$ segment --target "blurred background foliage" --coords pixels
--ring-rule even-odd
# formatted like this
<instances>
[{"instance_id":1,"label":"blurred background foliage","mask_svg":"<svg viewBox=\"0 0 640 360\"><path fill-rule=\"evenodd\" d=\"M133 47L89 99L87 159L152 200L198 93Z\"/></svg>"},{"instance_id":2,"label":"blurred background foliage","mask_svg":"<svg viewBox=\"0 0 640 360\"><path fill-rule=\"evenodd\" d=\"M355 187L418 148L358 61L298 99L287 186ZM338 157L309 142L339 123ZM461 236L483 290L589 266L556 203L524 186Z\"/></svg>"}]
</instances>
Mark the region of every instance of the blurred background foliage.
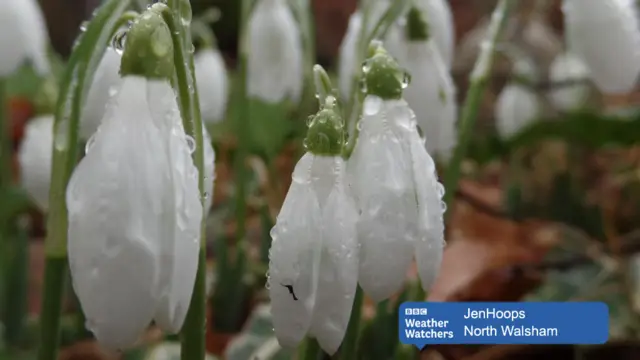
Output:
<instances>
[{"instance_id":1,"label":"blurred background foliage","mask_svg":"<svg viewBox=\"0 0 640 360\"><path fill-rule=\"evenodd\" d=\"M447 227L447 245L441 273L428 298L435 301L516 301L525 299L543 301L595 300L608 302L611 313L611 341L606 345L594 347L556 346L434 346L423 350L422 359L640 359L640 308L640 196L640 117L638 93L615 97L594 96L587 109L565 114L547 106L541 119L506 139L497 135L493 113L496 96L511 77L511 63L505 58L499 60L481 108L481 115L463 171L464 175ZM232 85L227 119L210 129L216 152L216 183L213 208L207 221L211 300L206 343L213 359L245 360L291 359L292 353L279 348L273 336L264 284L271 228L288 187L293 166L303 150L301 144L307 116L315 111L316 100L309 95L300 107L251 104L253 116L245 129L250 140L247 227L248 249L236 248L234 157L237 143L235 120L239 111ZM4 212L11 207L20 208L21 236L0 257L4 292L12 294L2 304L0 359L34 359L43 270L43 218L20 193L0 205ZM179 359L175 339L166 339L152 327L137 350L118 355L103 353L92 341L70 288L63 321L63 359ZM509 27L509 42L535 59L535 64L545 73L551 60L562 51L562 17L558 0L549 0L544 16L532 15L532 1L524 1ZM457 48L453 70L460 100L464 99L470 71L487 24L487 15L496 3L492 0L449 0L455 17ZM397 305L407 296L406 292L377 306L365 300L360 357L366 360L415 358L414 350L397 346ZM52 38L54 74L60 74L82 21L88 18L99 0L41 0ZM351 12L355 9L355 0L313 0L317 62L335 71L337 52ZM193 0L195 17L216 8L220 16L212 25L233 81L238 37L239 1L233 0ZM14 141L20 143L24 123L38 112L38 97L44 82L27 65L9 80ZM540 95L557 84L535 83L528 85Z\"/></svg>"}]
</instances>

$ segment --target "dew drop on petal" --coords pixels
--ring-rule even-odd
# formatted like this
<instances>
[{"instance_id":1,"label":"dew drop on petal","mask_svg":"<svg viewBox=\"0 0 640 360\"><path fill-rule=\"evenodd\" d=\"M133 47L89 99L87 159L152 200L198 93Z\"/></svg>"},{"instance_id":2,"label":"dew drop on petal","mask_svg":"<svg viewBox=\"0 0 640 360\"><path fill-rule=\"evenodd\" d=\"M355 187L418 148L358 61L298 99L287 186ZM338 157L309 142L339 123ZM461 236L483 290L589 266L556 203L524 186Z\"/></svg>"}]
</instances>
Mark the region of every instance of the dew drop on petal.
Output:
<instances>
[{"instance_id":1,"label":"dew drop on petal","mask_svg":"<svg viewBox=\"0 0 640 360\"><path fill-rule=\"evenodd\" d=\"M186 135L185 140L186 138L187 145L189 149L190 153L192 153L195 151L196 147L196 143L193 137Z\"/></svg>"},{"instance_id":2,"label":"dew drop on petal","mask_svg":"<svg viewBox=\"0 0 640 360\"><path fill-rule=\"evenodd\" d=\"M112 39L111 45L118 54L122 56L124 49L126 42L126 38L128 31L129 30L119 30L114 36Z\"/></svg>"},{"instance_id":3,"label":"dew drop on petal","mask_svg":"<svg viewBox=\"0 0 640 360\"><path fill-rule=\"evenodd\" d=\"M405 71L403 76L402 83L402 85L401 83L403 89L407 88L411 82L411 77L410 73Z\"/></svg>"},{"instance_id":4,"label":"dew drop on petal","mask_svg":"<svg viewBox=\"0 0 640 360\"><path fill-rule=\"evenodd\" d=\"M443 201L441 201L440 204L442 212L446 212L447 208L447 206L445 202Z\"/></svg>"},{"instance_id":5,"label":"dew drop on petal","mask_svg":"<svg viewBox=\"0 0 640 360\"><path fill-rule=\"evenodd\" d=\"M375 96L367 96L364 102L363 106L363 110L365 115L375 115L379 113L381 109L383 104L383 100L379 97Z\"/></svg>"},{"instance_id":6,"label":"dew drop on petal","mask_svg":"<svg viewBox=\"0 0 640 360\"><path fill-rule=\"evenodd\" d=\"M445 193L445 189L443 185L439 182L437 182L436 187L439 197L443 197Z\"/></svg>"},{"instance_id":7,"label":"dew drop on petal","mask_svg":"<svg viewBox=\"0 0 640 360\"><path fill-rule=\"evenodd\" d=\"M93 146L95 142L95 134L88 139L88 140L85 145L85 154L87 154Z\"/></svg>"},{"instance_id":8,"label":"dew drop on petal","mask_svg":"<svg viewBox=\"0 0 640 360\"><path fill-rule=\"evenodd\" d=\"M203 196L205 200L209 199L209 195L210 196L208 192L204 192Z\"/></svg>"}]
</instances>

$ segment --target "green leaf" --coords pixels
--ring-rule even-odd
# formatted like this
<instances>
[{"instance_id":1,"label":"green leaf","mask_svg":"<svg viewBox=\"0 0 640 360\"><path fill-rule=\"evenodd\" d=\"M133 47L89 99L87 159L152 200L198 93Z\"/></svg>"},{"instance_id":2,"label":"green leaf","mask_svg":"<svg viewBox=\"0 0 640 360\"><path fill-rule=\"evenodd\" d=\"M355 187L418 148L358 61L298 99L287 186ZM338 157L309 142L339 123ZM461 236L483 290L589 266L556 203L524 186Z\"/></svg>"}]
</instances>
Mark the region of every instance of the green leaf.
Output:
<instances>
[{"instance_id":1,"label":"green leaf","mask_svg":"<svg viewBox=\"0 0 640 360\"><path fill-rule=\"evenodd\" d=\"M225 353L225 360L245 360L249 359L272 360L276 359L280 360L291 359L294 353L292 350L281 348L273 334L273 324L269 304L261 304L256 307L246 323L245 328L242 334L231 341Z\"/></svg>"}]
</instances>

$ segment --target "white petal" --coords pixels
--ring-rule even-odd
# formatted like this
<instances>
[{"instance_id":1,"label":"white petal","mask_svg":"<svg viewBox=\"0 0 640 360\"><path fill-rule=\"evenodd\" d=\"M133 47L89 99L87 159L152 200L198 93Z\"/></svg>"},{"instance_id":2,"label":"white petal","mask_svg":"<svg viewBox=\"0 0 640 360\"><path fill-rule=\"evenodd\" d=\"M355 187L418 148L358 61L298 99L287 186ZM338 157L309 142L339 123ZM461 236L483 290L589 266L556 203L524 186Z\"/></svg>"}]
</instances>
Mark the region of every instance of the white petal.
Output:
<instances>
[{"instance_id":1,"label":"white petal","mask_svg":"<svg viewBox=\"0 0 640 360\"><path fill-rule=\"evenodd\" d=\"M602 92L614 94L626 93L632 90L635 86L640 69L640 34L637 10L635 0L565 0L562 7L565 17L565 25L569 49L584 60L590 70L593 81Z\"/></svg>"},{"instance_id":2,"label":"white petal","mask_svg":"<svg viewBox=\"0 0 640 360\"><path fill-rule=\"evenodd\" d=\"M432 159L425 150L417 133L413 133L410 138L416 194L419 208L420 220L422 225L419 229L420 237L415 243L415 250L418 272L422 283L423 289L428 290L433 283L440 268L442 257L444 241L444 228L442 198L444 194L442 185L438 183L435 165Z\"/></svg>"},{"instance_id":3,"label":"white petal","mask_svg":"<svg viewBox=\"0 0 640 360\"><path fill-rule=\"evenodd\" d=\"M571 81L583 79L587 79L590 75L589 70L581 59L569 53L565 53L557 56L550 66L549 73L549 78L552 83L556 82ZM554 89L550 92L550 98L553 103L558 109L566 111L573 110L583 106L589 94L589 85L584 83L579 83L571 86Z\"/></svg>"},{"instance_id":4,"label":"white petal","mask_svg":"<svg viewBox=\"0 0 640 360\"><path fill-rule=\"evenodd\" d=\"M105 115L106 108L111 98L115 95L121 84L122 80L119 74L121 55L114 49L108 46L97 68L91 85L87 94L84 106L82 113L79 133L81 138L87 140L95 133Z\"/></svg>"},{"instance_id":5,"label":"white petal","mask_svg":"<svg viewBox=\"0 0 640 360\"><path fill-rule=\"evenodd\" d=\"M302 91L303 79L303 51L300 31L298 25L284 0L259 0L255 6L248 24L248 71L247 78L249 95L270 103L276 103L288 98L295 102L299 100Z\"/></svg>"},{"instance_id":6,"label":"white petal","mask_svg":"<svg viewBox=\"0 0 640 360\"><path fill-rule=\"evenodd\" d=\"M25 130L25 134L18 153L18 159L20 167L20 177L21 183L24 188L40 208L45 211L48 209L52 154L53 138L53 128L54 118L50 115L31 119L26 125Z\"/></svg>"},{"instance_id":7,"label":"white petal","mask_svg":"<svg viewBox=\"0 0 640 360\"><path fill-rule=\"evenodd\" d=\"M228 79L224 60L218 50L210 49L204 49L197 53L194 58L196 79L197 81L200 104L200 108L204 122L218 122L222 120L226 111L228 88Z\"/></svg>"},{"instance_id":8,"label":"white petal","mask_svg":"<svg viewBox=\"0 0 640 360\"><path fill-rule=\"evenodd\" d=\"M147 97L154 100L154 107L151 112L155 123L160 127L162 139L167 146L162 158L170 172L172 188L164 210L167 217L167 225L172 227L173 236L165 236L161 242L160 297L154 320L164 331L175 334L180 331L186 315L192 295L199 259L200 240L199 235L203 212L198 185L198 173L191 157L191 150L184 131L175 95L170 85L163 81L149 81L147 88Z\"/></svg>"},{"instance_id":9,"label":"white petal","mask_svg":"<svg viewBox=\"0 0 640 360\"><path fill-rule=\"evenodd\" d=\"M500 135L504 137L508 137L516 133L524 127L536 119L539 114L540 108L538 99L534 93L520 85L514 84L509 84L502 90L497 99L495 112L497 129Z\"/></svg>"},{"instance_id":10,"label":"white petal","mask_svg":"<svg viewBox=\"0 0 640 360\"><path fill-rule=\"evenodd\" d=\"M424 13L429 27L429 31L443 59L446 69L450 69L452 65L455 45L455 32L452 12L448 1L444 0L420 0L415 3Z\"/></svg>"},{"instance_id":11,"label":"white petal","mask_svg":"<svg viewBox=\"0 0 640 360\"><path fill-rule=\"evenodd\" d=\"M45 20L38 3L34 0L5 0L2 4L2 11L0 11L0 53L0 77L5 77L17 70L25 61L30 60L38 72L43 74L49 71L49 65L46 50L49 40Z\"/></svg>"},{"instance_id":12,"label":"white petal","mask_svg":"<svg viewBox=\"0 0 640 360\"><path fill-rule=\"evenodd\" d=\"M339 78L339 88L343 101L348 101L351 96L351 90L353 83L353 77L355 76L357 56L357 42L361 31L362 23L362 13L358 10L351 15L347 30L341 44L339 52L339 66L338 70Z\"/></svg>"},{"instance_id":13,"label":"white petal","mask_svg":"<svg viewBox=\"0 0 640 360\"><path fill-rule=\"evenodd\" d=\"M293 173L293 180L277 219L276 224L271 232L272 244L270 252L269 275L268 284L272 307L273 322L276 336L282 347L294 347L303 339L310 326L317 293L322 238L321 231L322 213L319 206L317 197L311 185L311 169L314 159L314 155L306 154L300 159Z\"/></svg>"},{"instance_id":14,"label":"white petal","mask_svg":"<svg viewBox=\"0 0 640 360\"><path fill-rule=\"evenodd\" d=\"M358 213L352 198L348 195L345 182L344 163L338 157L335 162L339 172L338 179L334 186L323 209L322 254L317 296L310 333L316 337L323 350L331 355L335 353L342 342L348 325L358 279L358 245L356 233L356 224L358 217Z\"/></svg>"},{"instance_id":15,"label":"white petal","mask_svg":"<svg viewBox=\"0 0 640 360\"><path fill-rule=\"evenodd\" d=\"M119 349L131 346L148 325L156 309L160 268L160 244L166 242L165 237L173 235L170 224L174 213L166 209L167 194L171 194L170 174L162 156L166 149L161 133L150 116L148 99L140 94L146 94L146 79L133 77L124 82L121 90L110 106L103 124L95 136L88 152L74 171L67 190L67 205L69 217L68 248L71 273L75 290L87 318L87 326L103 346Z\"/></svg>"},{"instance_id":16,"label":"white petal","mask_svg":"<svg viewBox=\"0 0 640 360\"><path fill-rule=\"evenodd\" d=\"M375 301L380 301L389 297L402 287L413 255L413 242L417 236L417 207L413 185L411 159L402 134L402 128L410 125L390 123L402 109L407 107L403 100L396 102L385 102L376 109L366 104L362 122L362 130L357 144L349 161L349 169L353 191L361 213L357 228L360 247L359 282L365 292ZM369 97L364 101L371 103Z\"/></svg>"}]
</instances>

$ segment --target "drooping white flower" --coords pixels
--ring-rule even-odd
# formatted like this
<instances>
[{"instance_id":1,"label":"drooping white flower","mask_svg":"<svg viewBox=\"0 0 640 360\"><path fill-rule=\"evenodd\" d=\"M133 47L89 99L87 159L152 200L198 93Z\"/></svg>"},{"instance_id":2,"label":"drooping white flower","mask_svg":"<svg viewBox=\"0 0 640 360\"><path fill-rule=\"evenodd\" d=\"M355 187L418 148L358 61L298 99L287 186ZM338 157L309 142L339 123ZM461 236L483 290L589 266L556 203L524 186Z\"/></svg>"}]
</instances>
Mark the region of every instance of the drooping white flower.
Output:
<instances>
[{"instance_id":1,"label":"drooping white flower","mask_svg":"<svg viewBox=\"0 0 640 360\"><path fill-rule=\"evenodd\" d=\"M453 59L455 44L455 31L454 27L453 16L449 2L446 0L417 0L414 4L425 14L428 27L431 36L434 40L438 50L441 55L447 70L451 69Z\"/></svg>"},{"instance_id":2,"label":"drooping white flower","mask_svg":"<svg viewBox=\"0 0 640 360\"><path fill-rule=\"evenodd\" d=\"M541 107L537 94L525 86L516 82L513 82L506 85L502 90L498 96L495 107L496 127L499 134L503 137L509 137L528 125L540 115ZM534 81L538 75L535 68L530 60L526 58L518 58L514 60L513 71L514 75L528 81Z\"/></svg>"},{"instance_id":3,"label":"drooping white flower","mask_svg":"<svg viewBox=\"0 0 640 360\"><path fill-rule=\"evenodd\" d=\"M204 122L214 123L221 121L224 117L226 109L228 92L228 79L224 60L217 49L203 49L194 55L196 81L197 81L200 104L200 108Z\"/></svg>"},{"instance_id":4,"label":"drooping white flower","mask_svg":"<svg viewBox=\"0 0 640 360\"><path fill-rule=\"evenodd\" d=\"M120 64L122 56L113 47L108 47L105 52L97 68L91 85L87 94L84 106L82 111L79 134L82 139L87 140L95 133L105 115L107 105L111 97L113 97L123 81L119 74Z\"/></svg>"},{"instance_id":5,"label":"drooping white flower","mask_svg":"<svg viewBox=\"0 0 640 360\"><path fill-rule=\"evenodd\" d=\"M25 133L18 154L18 158L20 169L20 180L23 187L42 211L48 210L52 155L53 137L53 128L54 118L50 115L33 118L26 124Z\"/></svg>"},{"instance_id":6,"label":"drooping white flower","mask_svg":"<svg viewBox=\"0 0 640 360\"><path fill-rule=\"evenodd\" d=\"M248 24L247 48L248 63L247 82L249 95L270 103L275 103L288 99L297 102L300 98L303 86L303 51L301 35L299 27L285 1L286 0L258 0Z\"/></svg>"},{"instance_id":7,"label":"drooping white flower","mask_svg":"<svg viewBox=\"0 0 640 360\"><path fill-rule=\"evenodd\" d=\"M425 149L417 131L415 116L404 99L384 100L374 95L368 95L365 100L360 135L354 151L349 160L349 172L354 193L360 212L357 231L360 246L359 259L359 283L364 291L375 301L380 301L391 296L402 287L409 267L415 254L423 287L427 290L432 285L440 265L444 243L442 211L440 199L444 192L437 180L434 162Z\"/></svg>"},{"instance_id":8,"label":"drooping white flower","mask_svg":"<svg viewBox=\"0 0 640 360\"><path fill-rule=\"evenodd\" d=\"M589 68L592 80L602 92L614 94L626 93L634 89L640 70L640 32L636 0L564 0L562 7L565 18L566 35L569 49L583 60Z\"/></svg>"},{"instance_id":9,"label":"drooping white flower","mask_svg":"<svg viewBox=\"0 0 640 360\"><path fill-rule=\"evenodd\" d=\"M88 143L88 151L72 175L67 190L67 206L69 219L68 250L73 285L87 319L87 326L103 346L120 350L132 346L152 320L167 332L175 333L180 330L190 302L198 262L199 234L202 211L197 182L198 173L191 158L192 145L183 130L174 91L166 80L150 80L137 76L126 76L117 94L109 104L100 128Z\"/></svg>"},{"instance_id":10,"label":"drooping white flower","mask_svg":"<svg viewBox=\"0 0 640 360\"><path fill-rule=\"evenodd\" d=\"M406 101L416 113L419 125L427 139L426 144L429 153L441 156L444 161L448 161L456 142L456 123L458 110L455 84L439 52L433 37L426 39L408 39L405 27L395 26L389 32L386 44L388 50L397 60L399 64L407 70L411 76L411 82L403 94Z\"/></svg>"},{"instance_id":11,"label":"drooping white flower","mask_svg":"<svg viewBox=\"0 0 640 360\"><path fill-rule=\"evenodd\" d=\"M351 90L354 80L353 79L357 64L357 45L362 25L362 14L360 10L358 10L352 14L349 20L348 27L339 49L339 65L338 70L340 95L343 101L348 101L351 95Z\"/></svg>"},{"instance_id":12,"label":"drooping white flower","mask_svg":"<svg viewBox=\"0 0 640 360\"><path fill-rule=\"evenodd\" d=\"M358 279L358 246L356 232L357 210L349 192L345 171L346 165L340 154L343 141L342 134L342 124L338 123L335 108L325 108L318 113L311 124L307 138L308 152L300 159L293 172L291 185L271 233L272 241L270 256L268 285L270 294L274 326L277 339L282 346L295 347L304 337L307 332L318 340L321 347L329 354L335 353L342 341L347 329Z\"/></svg>"},{"instance_id":13,"label":"drooping white flower","mask_svg":"<svg viewBox=\"0 0 640 360\"><path fill-rule=\"evenodd\" d=\"M46 52L49 39L44 17L37 1L33 0L5 0L1 2L2 8L0 12L0 54L0 77L5 77L17 70L25 61L30 60L38 72L45 73L49 71L49 65Z\"/></svg>"},{"instance_id":14,"label":"drooping white flower","mask_svg":"<svg viewBox=\"0 0 640 360\"><path fill-rule=\"evenodd\" d=\"M590 74L587 67L581 59L569 53L565 53L557 56L552 63L549 70L549 78L552 83L567 81L580 81L588 78ZM558 109L566 111L573 110L582 106L587 99L590 89L588 84L583 82L551 90L549 95L552 102Z\"/></svg>"}]
</instances>

